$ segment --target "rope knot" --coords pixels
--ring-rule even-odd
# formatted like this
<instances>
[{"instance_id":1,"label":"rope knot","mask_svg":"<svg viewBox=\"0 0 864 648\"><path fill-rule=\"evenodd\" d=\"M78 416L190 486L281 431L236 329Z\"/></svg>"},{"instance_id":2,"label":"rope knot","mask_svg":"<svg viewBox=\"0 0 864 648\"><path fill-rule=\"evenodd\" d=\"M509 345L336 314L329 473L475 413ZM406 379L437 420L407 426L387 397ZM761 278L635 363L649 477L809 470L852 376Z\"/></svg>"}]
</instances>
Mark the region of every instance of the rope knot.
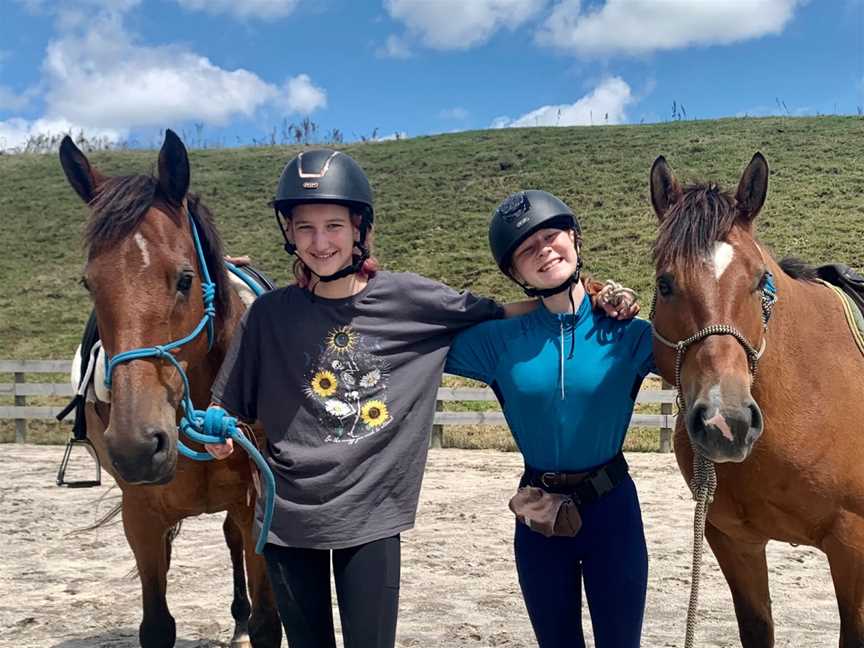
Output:
<instances>
[{"instance_id":1,"label":"rope knot","mask_svg":"<svg viewBox=\"0 0 864 648\"><path fill-rule=\"evenodd\" d=\"M210 407L204 412L203 423L203 430L204 434L218 437L224 440L228 438L230 432L236 429L237 420L220 407Z\"/></svg>"}]
</instances>

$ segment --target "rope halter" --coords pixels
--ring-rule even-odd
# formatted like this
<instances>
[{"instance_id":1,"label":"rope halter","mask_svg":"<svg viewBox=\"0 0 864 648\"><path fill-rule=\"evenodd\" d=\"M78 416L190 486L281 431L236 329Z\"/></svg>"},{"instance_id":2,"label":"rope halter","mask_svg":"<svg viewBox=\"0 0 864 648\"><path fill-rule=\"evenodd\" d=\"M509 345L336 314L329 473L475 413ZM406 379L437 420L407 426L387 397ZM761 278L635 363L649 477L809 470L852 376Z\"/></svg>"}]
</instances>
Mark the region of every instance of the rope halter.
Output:
<instances>
[{"instance_id":1,"label":"rope halter","mask_svg":"<svg viewBox=\"0 0 864 648\"><path fill-rule=\"evenodd\" d=\"M208 344L208 353L212 349L215 335L215 310L216 285L210 277L195 221L187 207L186 212L192 234L200 271L204 309L203 317L189 335L166 344L140 348L115 354L110 360L105 354L105 388L111 389L113 371L118 365L145 358L157 358L166 360L175 367L183 382L183 395L181 401L183 412L178 429L190 440L204 444L223 444L229 437L243 447L258 467L264 482L264 513L261 532L256 543L256 552L261 554L268 538L275 504L275 481L267 462L255 446L238 427L237 419L230 416L222 408L214 407L203 410L196 410L191 400L189 379L173 352L195 339L206 329ZM202 452L191 449L178 437L177 444L178 452L188 458L197 461L209 461L214 459L208 452ZM226 268L245 282L259 297L263 292L263 288L232 264L225 262Z\"/></svg>"}]
</instances>

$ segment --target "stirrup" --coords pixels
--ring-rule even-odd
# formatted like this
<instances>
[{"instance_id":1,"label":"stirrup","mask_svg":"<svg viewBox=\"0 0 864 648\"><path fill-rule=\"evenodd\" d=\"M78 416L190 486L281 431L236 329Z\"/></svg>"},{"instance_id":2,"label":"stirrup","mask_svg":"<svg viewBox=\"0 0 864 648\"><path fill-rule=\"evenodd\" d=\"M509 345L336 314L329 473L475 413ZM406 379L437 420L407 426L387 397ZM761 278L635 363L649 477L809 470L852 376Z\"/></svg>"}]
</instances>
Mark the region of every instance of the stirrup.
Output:
<instances>
[{"instance_id":1,"label":"stirrup","mask_svg":"<svg viewBox=\"0 0 864 648\"><path fill-rule=\"evenodd\" d=\"M82 439L70 438L66 446L63 458L60 465L57 476L56 481L57 486L65 486L71 488L83 488L101 486L101 464L93 446L89 439ZM65 475L73 447L77 445L83 445L90 452L94 459L96 464L96 480L91 480L69 481L65 480Z\"/></svg>"}]
</instances>

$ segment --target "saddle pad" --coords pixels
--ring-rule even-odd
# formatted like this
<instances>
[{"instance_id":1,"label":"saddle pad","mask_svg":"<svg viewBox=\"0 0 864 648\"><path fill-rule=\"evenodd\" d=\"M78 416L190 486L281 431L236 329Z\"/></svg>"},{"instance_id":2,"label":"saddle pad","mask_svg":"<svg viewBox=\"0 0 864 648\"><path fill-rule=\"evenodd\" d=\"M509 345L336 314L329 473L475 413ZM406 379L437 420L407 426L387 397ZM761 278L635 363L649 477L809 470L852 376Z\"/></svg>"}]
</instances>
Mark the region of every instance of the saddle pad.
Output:
<instances>
[{"instance_id":1,"label":"saddle pad","mask_svg":"<svg viewBox=\"0 0 864 648\"><path fill-rule=\"evenodd\" d=\"M823 280L817 280L832 290L839 298L842 304L845 316L854 340L860 352L864 355L864 316L861 311L849 295L836 286Z\"/></svg>"}]
</instances>

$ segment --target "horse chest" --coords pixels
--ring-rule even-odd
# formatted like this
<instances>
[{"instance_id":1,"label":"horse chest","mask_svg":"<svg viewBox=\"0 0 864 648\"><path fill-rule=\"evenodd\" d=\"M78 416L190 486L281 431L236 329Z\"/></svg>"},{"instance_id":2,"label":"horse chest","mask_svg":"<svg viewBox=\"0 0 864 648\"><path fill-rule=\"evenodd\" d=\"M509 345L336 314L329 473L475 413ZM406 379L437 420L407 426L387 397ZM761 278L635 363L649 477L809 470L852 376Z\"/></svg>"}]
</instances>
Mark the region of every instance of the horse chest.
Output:
<instances>
[{"instance_id":1,"label":"horse chest","mask_svg":"<svg viewBox=\"0 0 864 648\"><path fill-rule=\"evenodd\" d=\"M752 479L720 474L718 478L718 489L709 513L709 522L726 534L748 542L760 542L770 539L799 544L817 544L818 529L823 525L817 512L820 508L800 485L787 480L772 481L765 479Z\"/></svg>"}]
</instances>

